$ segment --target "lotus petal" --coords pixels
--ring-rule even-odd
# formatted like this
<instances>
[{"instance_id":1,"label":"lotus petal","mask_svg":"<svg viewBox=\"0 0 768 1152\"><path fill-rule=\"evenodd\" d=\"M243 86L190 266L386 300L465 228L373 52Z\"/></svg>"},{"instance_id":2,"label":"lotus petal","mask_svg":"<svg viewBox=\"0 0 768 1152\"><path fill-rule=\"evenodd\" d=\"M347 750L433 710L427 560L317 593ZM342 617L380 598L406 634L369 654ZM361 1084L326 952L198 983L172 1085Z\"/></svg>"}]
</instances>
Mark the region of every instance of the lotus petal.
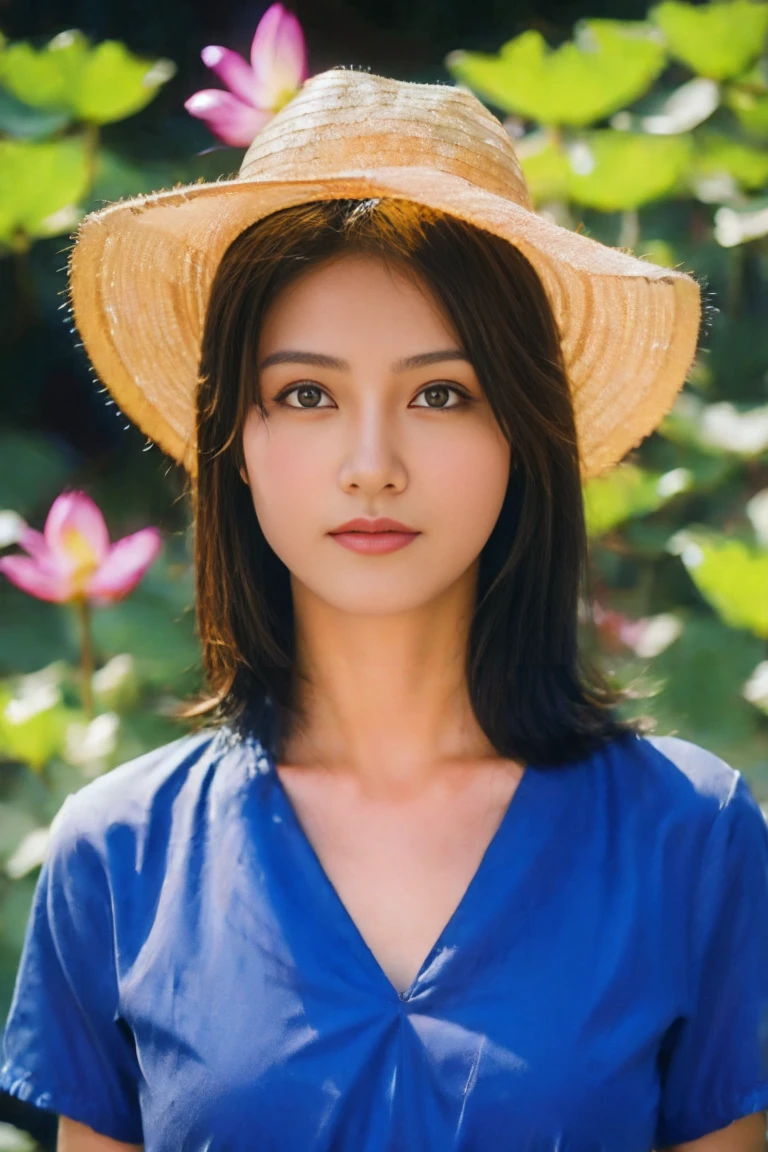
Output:
<instances>
[{"instance_id":1,"label":"lotus petal","mask_svg":"<svg viewBox=\"0 0 768 1152\"><path fill-rule=\"evenodd\" d=\"M184 104L185 109L192 115L204 121L215 135L225 143L237 147L248 147L264 124L272 117L273 113L253 107L240 100L230 92L213 89L205 89L194 94Z\"/></svg>"},{"instance_id":2,"label":"lotus petal","mask_svg":"<svg viewBox=\"0 0 768 1152\"><path fill-rule=\"evenodd\" d=\"M45 541L62 563L74 568L81 568L86 565L98 566L107 556L110 546L108 530L100 509L86 493L78 491L66 491L56 498L49 511L44 527Z\"/></svg>"},{"instance_id":3,"label":"lotus petal","mask_svg":"<svg viewBox=\"0 0 768 1152\"><path fill-rule=\"evenodd\" d=\"M257 102L260 107L270 107L276 110L291 97L307 77L307 49L301 25L296 16L285 9L281 3L274 3L265 13L258 25L251 46L251 64L257 86Z\"/></svg>"},{"instance_id":4,"label":"lotus petal","mask_svg":"<svg viewBox=\"0 0 768 1152\"><path fill-rule=\"evenodd\" d=\"M18 543L26 552L41 564L53 568L57 567L57 557L48 544L44 534L26 525L19 537Z\"/></svg>"},{"instance_id":5,"label":"lotus petal","mask_svg":"<svg viewBox=\"0 0 768 1152\"><path fill-rule=\"evenodd\" d=\"M22 556L9 556L0 559L0 571L19 589L37 598L50 602L62 603L74 598L74 589L71 579L64 573L43 567L33 558Z\"/></svg>"},{"instance_id":6,"label":"lotus petal","mask_svg":"<svg viewBox=\"0 0 768 1152\"><path fill-rule=\"evenodd\" d=\"M134 588L158 554L162 542L160 533L157 528L147 527L119 540L113 545L108 557L88 583L88 596L94 600L109 602L121 599Z\"/></svg>"},{"instance_id":7,"label":"lotus petal","mask_svg":"<svg viewBox=\"0 0 768 1152\"><path fill-rule=\"evenodd\" d=\"M204 48L201 53L203 61L237 98L252 106L258 106L258 85L251 67L239 54L224 47L213 45Z\"/></svg>"}]
</instances>

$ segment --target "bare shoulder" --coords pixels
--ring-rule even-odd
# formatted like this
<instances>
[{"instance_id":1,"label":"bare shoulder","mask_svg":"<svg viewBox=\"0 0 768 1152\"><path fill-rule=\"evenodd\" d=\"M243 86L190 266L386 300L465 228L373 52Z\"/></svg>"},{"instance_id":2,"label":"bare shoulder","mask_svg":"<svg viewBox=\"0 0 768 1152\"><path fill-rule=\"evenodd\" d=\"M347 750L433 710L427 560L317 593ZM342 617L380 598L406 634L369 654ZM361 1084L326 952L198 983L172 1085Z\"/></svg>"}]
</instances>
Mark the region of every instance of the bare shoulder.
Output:
<instances>
[{"instance_id":1,"label":"bare shoulder","mask_svg":"<svg viewBox=\"0 0 768 1152\"><path fill-rule=\"evenodd\" d=\"M138 1152L143 1152L143 1145L131 1144L116 1141L75 1120L61 1115L58 1123L57 1152Z\"/></svg>"}]
</instances>

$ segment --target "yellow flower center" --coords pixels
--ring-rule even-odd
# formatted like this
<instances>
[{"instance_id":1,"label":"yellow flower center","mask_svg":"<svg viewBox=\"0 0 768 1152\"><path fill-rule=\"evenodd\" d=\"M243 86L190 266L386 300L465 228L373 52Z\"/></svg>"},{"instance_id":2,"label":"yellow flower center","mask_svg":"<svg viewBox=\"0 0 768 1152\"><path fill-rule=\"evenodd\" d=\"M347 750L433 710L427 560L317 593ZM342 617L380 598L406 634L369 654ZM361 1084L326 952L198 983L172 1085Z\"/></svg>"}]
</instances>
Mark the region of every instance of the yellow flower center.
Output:
<instances>
[{"instance_id":1,"label":"yellow flower center","mask_svg":"<svg viewBox=\"0 0 768 1152\"><path fill-rule=\"evenodd\" d=\"M76 593L83 594L86 590L88 581L98 567L98 557L86 539L76 529L69 529L63 533L62 544L64 552L74 563L72 579Z\"/></svg>"},{"instance_id":2,"label":"yellow flower center","mask_svg":"<svg viewBox=\"0 0 768 1152\"><path fill-rule=\"evenodd\" d=\"M274 112L278 112L297 95L298 88L287 88L280 91L275 97L273 105Z\"/></svg>"}]
</instances>

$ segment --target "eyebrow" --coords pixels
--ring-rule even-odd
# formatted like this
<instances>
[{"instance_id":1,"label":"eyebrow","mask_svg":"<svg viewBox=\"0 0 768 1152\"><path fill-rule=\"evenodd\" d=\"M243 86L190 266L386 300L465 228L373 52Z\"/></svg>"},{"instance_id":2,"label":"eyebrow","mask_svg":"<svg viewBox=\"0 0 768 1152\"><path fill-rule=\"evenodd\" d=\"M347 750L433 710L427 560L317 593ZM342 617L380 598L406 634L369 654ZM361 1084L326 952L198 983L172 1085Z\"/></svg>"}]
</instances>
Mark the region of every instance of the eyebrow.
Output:
<instances>
[{"instance_id":1,"label":"eyebrow","mask_svg":"<svg viewBox=\"0 0 768 1152\"><path fill-rule=\"evenodd\" d=\"M346 360L320 353L288 350L284 350L273 353L265 358L259 366L259 372L275 364L296 363L342 371L349 371L351 366ZM416 354L396 361L391 366L391 370L396 373L427 366L450 360L460 360L470 363L469 358L461 349L446 349Z\"/></svg>"}]
</instances>

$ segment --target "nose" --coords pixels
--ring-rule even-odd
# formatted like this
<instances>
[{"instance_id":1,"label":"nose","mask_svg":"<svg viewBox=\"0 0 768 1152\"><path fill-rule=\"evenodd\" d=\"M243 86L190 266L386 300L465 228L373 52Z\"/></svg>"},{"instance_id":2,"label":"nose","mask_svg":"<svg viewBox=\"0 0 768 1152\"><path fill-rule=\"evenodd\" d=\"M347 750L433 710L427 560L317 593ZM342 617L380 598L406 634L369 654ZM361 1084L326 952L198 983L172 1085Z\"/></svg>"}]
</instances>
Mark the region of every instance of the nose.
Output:
<instances>
[{"instance_id":1,"label":"nose","mask_svg":"<svg viewBox=\"0 0 768 1152\"><path fill-rule=\"evenodd\" d=\"M340 470L340 484L345 490L362 492L368 495L374 495L382 489L402 490L407 485L407 472L403 458L396 420L392 417L388 417L381 404L373 400L349 420Z\"/></svg>"}]
</instances>

